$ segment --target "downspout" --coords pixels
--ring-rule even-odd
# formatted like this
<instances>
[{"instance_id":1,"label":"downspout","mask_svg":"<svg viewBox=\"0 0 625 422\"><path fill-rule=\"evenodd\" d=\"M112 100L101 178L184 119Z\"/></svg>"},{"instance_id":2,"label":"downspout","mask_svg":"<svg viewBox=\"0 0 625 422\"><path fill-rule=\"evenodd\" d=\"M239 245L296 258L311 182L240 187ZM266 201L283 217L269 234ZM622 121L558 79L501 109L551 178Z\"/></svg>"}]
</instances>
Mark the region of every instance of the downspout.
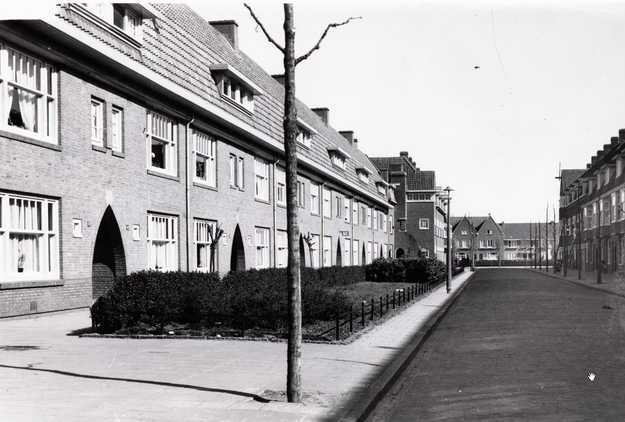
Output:
<instances>
[{"instance_id":1,"label":"downspout","mask_svg":"<svg viewBox=\"0 0 625 422\"><path fill-rule=\"evenodd\" d=\"M276 182L275 178L276 172L276 164L280 161L276 159L273 163L272 168L273 175L272 176L273 184L272 195L271 199L272 207L272 234L271 238L273 243L272 245L273 253L273 267L277 267L277 256L276 233ZM286 193L286 187L285 189L285 195Z\"/></svg>"},{"instance_id":2,"label":"downspout","mask_svg":"<svg viewBox=\"0 0 625 422\"><path fill-rule=\"evenodd\" d=\"M325 227L324 226L325 215L324 214L324 200L325 182L320 183L320 192L319 196L320 202L320 215L321 219L320 236L318 248L319 268L324 267L323 263L324 243L325 232L324 231ZM332 199L330 196L330 206Z\"/></svg>"},{"instance_id":3,"label":"downspout","mask_svg":"<svg viewBox=\"0 0 625 422\"><path fill-rule=\"evenodd\" d=\"M350 243L349 247L350 253L349 261L353 267L354 264L355 265L353 258L354 257L354 253L353 249L354 245L354 217L353 210L355 201L355 197L353 195L350 201L351 206L349 210L350 216Z\"/></svg>"},{"instance_id":4,"label":"downspout","mask_svg":"<svg viewBox=\"0 0 625 422\"><path fill-rule=\"evenodd\" d=\"M186 219L186 270L191 271L190 266L191 246L192 242L190 238L191 229L190 227L191 223L190 216L190 167L189 162L191 158L190 149L190 126L196 119L192 117L185 126L185 197Z\"/></svg>"}]
</instances>

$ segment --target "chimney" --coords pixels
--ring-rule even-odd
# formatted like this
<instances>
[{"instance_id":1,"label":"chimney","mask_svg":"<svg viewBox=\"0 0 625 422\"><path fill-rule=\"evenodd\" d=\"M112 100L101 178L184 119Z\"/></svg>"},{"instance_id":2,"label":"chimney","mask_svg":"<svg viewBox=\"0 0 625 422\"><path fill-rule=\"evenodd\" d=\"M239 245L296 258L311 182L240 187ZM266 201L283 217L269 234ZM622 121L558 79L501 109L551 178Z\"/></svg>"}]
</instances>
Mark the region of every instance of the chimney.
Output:
<instances>
[{"instance_id":1,"label":"chimney","mask_svg":"<svg viewBox=\"0 0 625 422\"><path fill-rule=\"evenodd\" d=\"M619 138L622 142L623 141L625 140L625 129L620 129L619 132Z\"/></svg>"},{"instance_id":2,"label":"chimney","mask_svg":"<svg viewBox=\"0 0 625 422\"><path fill-rule=\"evenodd\" d=\"M316 113L321 119L327 127L329 124L329 109L324 107L322 108L313 108L312 111Z\"/></svg>"},{"instance_id":3,"label":"chimney","mask_svg":"<svg viewBox=\"0 0 625 422\"><path fill-rule=\"evenodd\" d=\"M209 21L209 23L227 39L230 44L234 49L238 49L238 24L233 20L220 20L218 21Z\"/></svg>"},{"instance_id":4,"label":"chimney","mask_svg":"<svg viewBox=\"0 0 625 422\"><path fill-rule=\"evenodd\" d=\"M358 149L358 140L355 138L354 137L352 144L354 148Z\"/></svg>"},{"instance_id":5,"label":"chimney","mask_svg":"<svg viewBox=\"0 0 625 422\"><path fill-rule=\"evenodd\" d=\"M346 130L348 131L339 131L340 134L351 144L353 144L353 140L354 131L350 130Z\"/></svg>"},{"instance_id":6,"label":"chimney","mask_svg":"<svg viewBox=\"0 0 625 422\"><path fill-rule=\"evenodd\" d=\"M401 157L408 157L408 152L406 151L401 151L400 154Z\"/></svg>"},{"instance_id":7,"label":"chimney","mask_svg":"<svg viewBox=\"0 0 625 422\"><path fill-rule=\"evenodd\" d=\"M615 145L619 142L619 138L617 137L611 137L611 144L610 144L611 146Z\"/></svg>"},{"instance_id":8,"label":"chimney","mask_svg":"<svg viewBox=\"0 0 625 422\"><path fill-rule=\"evenodd\" d=\"M285 85L285 75L283 74L274 74L276 75L271 75L272 77L273 78L283 86Z\"/></svg>"}]
</instances>

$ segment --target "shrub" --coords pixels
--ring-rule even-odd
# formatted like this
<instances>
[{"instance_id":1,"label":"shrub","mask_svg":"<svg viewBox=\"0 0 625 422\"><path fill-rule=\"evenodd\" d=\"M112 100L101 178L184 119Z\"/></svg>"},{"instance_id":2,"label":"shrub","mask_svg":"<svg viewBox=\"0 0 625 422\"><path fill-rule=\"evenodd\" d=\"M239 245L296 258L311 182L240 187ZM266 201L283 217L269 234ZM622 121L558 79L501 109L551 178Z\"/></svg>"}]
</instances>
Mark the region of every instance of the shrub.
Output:
<instances>
[{"instance_id":1,"label":"shrub","mask_svg":"<svg viewBox=\"0 0 625 422\"><path fill-rule=\"evenodd\" d=\"M375 260L370 264L366 266L366 280L378 282L401 282L405 281L405 260L395 259L380 258Z\"/></svg>"},{"instance_id":2,"label":"shrub","mask_svg":"<svg viewBox=\"0 0 625 422\"><path fill-rule=\"evenodd\" d=\"M446 276L447 272L445 264L433 258L405 259L387 259L381 258L374 261L370 264L366 266L366 278L368 281L383 282L395 282L426 283L435 284L444 280Z\"/></svg>"}]
</instances>

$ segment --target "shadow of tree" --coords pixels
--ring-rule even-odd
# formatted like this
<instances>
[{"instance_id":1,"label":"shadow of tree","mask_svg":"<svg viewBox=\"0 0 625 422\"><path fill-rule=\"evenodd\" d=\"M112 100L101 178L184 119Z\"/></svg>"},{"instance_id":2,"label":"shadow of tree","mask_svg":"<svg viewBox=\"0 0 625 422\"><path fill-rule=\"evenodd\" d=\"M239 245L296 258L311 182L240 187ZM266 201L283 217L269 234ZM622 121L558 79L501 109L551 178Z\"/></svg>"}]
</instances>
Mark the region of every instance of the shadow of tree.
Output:
<instances>
[{"instance_id":1,"label":"shadow of tree","mask_svg":"<svg viewBox=\"0 0 625 422\"><path fill-rule=\"evenodd\" d=\"M0 368L14 369L32 371L44 372L73 377L89 379L126 382L164 386L169 387L191 389L201 391L227 394L251 398L257 402L266 403L272 401L255 394L240 391L216 388L205 387L193 385L151 380L102 376L76 373L67 371L34 367L30 366L19 366L0 364Z\"/></svg>"}]
</instances>

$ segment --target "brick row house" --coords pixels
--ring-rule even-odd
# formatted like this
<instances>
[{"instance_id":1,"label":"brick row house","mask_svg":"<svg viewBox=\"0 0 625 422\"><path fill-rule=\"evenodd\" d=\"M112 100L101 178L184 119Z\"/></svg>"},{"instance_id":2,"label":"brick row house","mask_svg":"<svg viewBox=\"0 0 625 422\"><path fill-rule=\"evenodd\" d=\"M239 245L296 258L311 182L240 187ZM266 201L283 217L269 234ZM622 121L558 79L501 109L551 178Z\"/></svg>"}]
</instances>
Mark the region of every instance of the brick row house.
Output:
<instances>
[{"instance_id":1,"label":"brick row house","mask_svg":"<svg viewBox=\"0 0 625 422\"><path fill-rule=\"evenodd\" d=\"M469 217L452 217L453 227L453 240L454 258L459 259L473 259L477 261L532 261L540 255L543 261L547 255L552 259L553 253L553 223L549 227L549 239L544 238L545 225L541 222L541 232L540 251L538 240L534 238L534 234L530 235L530 223L496 223L491 214L487 216ZM559 225L557 223L555 228L557 235L559 232ZM535 226L531 230L536 230Z\"/></svg>"},{"instance_id":2,"label":"brick row house","mask_svg":"<svg viewBox=\"0 0 625 422\"><path fill-rule=\"evenodd\" d=\"M282 121L284 92L280 76L272 77L238 49L237 24L232 21L208 22L185 5L164 4L59 4L54 13L34 20L0 21L0 317L88 306L109 287L114 277L143 269L220 271L286 266L286 189ZM300 241L301 257L307 266L356 265L394 254L394 192L359 147L351 131L339 133L329 125L329 109L311 109L298 101L298 201L301 233L313 242ZM210 247L218 226L225 232L214 249Z\"/></svg>"},{"instance_id":3,"label":"brick row house","mask_svg":"<svg viewBox=\"0 0 625 422\"><path fill-rule=\"evenodd\" d=\"M393 188L396 202L395 209L396 226L395 239L396 253L397 257L413 258L419 256L434 257L441 261L446 262L446 230L447 220L445 204L442 198L444 194L436 184L435 171L421 170L407 152L402 151L397 157L370 157L383 179Z\"/></svg>"},{"instance_id":4,"label":"brick row house","mask_svg":"<svg viewBox=\"0 0 625 422\"><path fill-rule=\"evenodd\" d=\"M610 143L603 146L591 159L584 169L562 169L560 175L560 207L559 211L562 228L560 241L562 258L566 260L568 268L580 268L584 271L595 271L598 265L602 263L602 270L609 272L621 271L624 263L625 247L625 214L624 210L625 198L625 177L624 173L625 155L625 129L620 129L618 137L612 137Z\"/></svg>"}]
</instances>

